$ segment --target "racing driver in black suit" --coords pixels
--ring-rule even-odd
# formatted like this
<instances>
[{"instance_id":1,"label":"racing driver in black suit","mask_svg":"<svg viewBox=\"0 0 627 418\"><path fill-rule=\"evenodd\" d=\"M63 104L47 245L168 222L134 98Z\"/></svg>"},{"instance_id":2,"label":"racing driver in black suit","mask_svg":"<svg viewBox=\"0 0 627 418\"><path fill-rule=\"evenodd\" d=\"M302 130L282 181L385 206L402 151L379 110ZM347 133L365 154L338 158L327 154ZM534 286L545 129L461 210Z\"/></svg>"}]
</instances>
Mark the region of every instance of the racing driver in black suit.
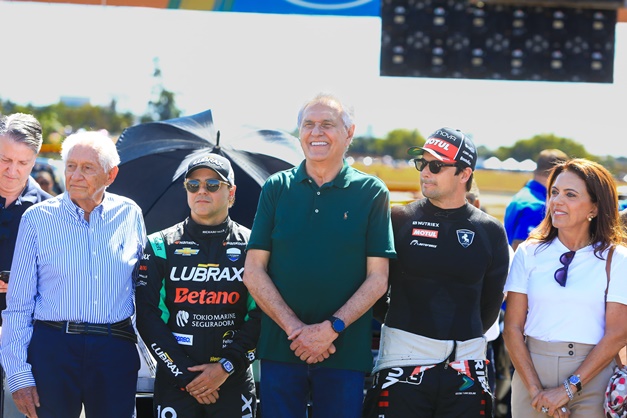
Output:
<instances>
[{"instance_id":1,"label":"racing driver in black suit","mask_svg":"<svg viewBox=\"0 0 627 418\"><path fill-rule=\"evenodd\" d=\"M150 236L140 268L140 273L136 291L137 309L137 328L157 362L153 409L155 418L187 418L196 417L217 418L256 417L255 385L250 364L253 360L260 329L260 313L242 281L246 249L250 231L230 219L228 212L234 201L236 189L232 167L227 159L215 153L190 162L185 177L185 186L191 214L185 221Z\"/></svg>"}]
</instances>

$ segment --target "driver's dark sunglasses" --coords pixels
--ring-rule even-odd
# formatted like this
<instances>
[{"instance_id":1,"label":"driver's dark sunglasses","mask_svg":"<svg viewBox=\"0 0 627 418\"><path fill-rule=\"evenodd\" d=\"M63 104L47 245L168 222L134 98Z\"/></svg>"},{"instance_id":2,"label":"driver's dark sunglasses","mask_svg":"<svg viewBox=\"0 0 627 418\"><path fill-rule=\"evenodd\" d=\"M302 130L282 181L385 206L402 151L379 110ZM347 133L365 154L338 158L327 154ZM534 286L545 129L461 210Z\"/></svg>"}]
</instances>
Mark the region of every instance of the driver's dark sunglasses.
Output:
<instances>
[{"instance_id":1,"label":"driver's dark sunglasses","mask_svg":"<svg viewBox=\"0 0 627 418\"><path fill-rule=\"evenodd\" d=\"M431 173L436 174L440 172L443 167L456 167L458 164L447 164L436 160L428 161L423 158L418 159L414 159L415 168L421 173L428 164Z\"/></svg>"},{"instance_id":2,"label":"driver's dark sunglasses","mask_svg":"<svg viewBox=\"0 0 627 418\"><path fill-rule=\"evenodd\" d=\"M220 188L222 183L230 187L229 183L220 180L214 179L208 179L204 181L204 186L207 191L213 193L217 192ZM193 179L189 179L184 181L184 186L187 191L191 193L196 193L199 191L201 184L201 180Z\"/></svg>"}]
</instances>

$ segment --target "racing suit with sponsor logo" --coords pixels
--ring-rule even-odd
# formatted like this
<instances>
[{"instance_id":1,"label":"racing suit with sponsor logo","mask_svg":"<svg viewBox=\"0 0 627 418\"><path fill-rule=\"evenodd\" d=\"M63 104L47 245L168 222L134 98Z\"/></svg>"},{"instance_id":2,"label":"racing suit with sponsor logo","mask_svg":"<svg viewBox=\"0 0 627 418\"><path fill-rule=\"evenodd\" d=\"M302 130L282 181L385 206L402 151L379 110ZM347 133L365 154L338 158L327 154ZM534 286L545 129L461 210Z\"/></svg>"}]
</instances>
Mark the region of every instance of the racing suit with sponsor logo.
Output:
<instances>
[{"instance_id":1,"label":"racing suit with sponsor logo","mask_svg":"<svg viewBox=\"0 0 627 418\"><path fill-rule=\"evenodd\" d=\"M189 218L183 222L151 235L142 260L136 292L137 304L137 329L158 363L155 385L154 403L155 417L253 417L256 413L255 387L250 364L253 360L260 329L260 312L243 283L245 255L250 230L229 219L217 226L201 226ZM216 362L222 358L229 360L234 366L235 371L220 388L218 401L211 405L202 405L183 389L199 374L189 371L188 367Z\"/></svg>"},{"instance_id":2,"label":"racing suit with sponsor logo","mask_svg":"<svg viewBox=\"0 0 627 418\"><path fill-rule=\"evenodd\" d=\"M469 417L490 416L492 412L492 400L487 378L485 333L496 320L503 300L503 289L509 267L509 249L504 228L499 221L469 204L456 209L446 210L435 207L427 198L392 208L392 222L398 259L390 262L390 276L389 308L382 329L379 355L374 370L374 386L368 393L365 405L365 417L390 418L415 416L444 417Z\"/></svg>"}]
</instances>

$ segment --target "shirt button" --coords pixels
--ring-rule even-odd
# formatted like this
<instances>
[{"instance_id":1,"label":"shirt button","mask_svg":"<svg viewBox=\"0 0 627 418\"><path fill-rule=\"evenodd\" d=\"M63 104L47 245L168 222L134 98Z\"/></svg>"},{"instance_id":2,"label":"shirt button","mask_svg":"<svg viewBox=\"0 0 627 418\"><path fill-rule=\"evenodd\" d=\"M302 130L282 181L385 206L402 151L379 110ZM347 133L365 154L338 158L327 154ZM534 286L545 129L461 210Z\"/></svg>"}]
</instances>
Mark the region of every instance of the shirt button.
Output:
<instances>
[{"instance_id":1,"label":"shirt button","mask_svg":"<svg viewBox=\"0 0 627 418\"><path fill-rule=\"evenodd\" d=\"M320 211L317 209L315 209L315 213L318 213Z\"/></svg>"},{"instance_id":2,"label":"shirt button","mask_svg":"<svg viewBox=\"0 0 627 418\"><path fill-rule=\"evenodd\" d=\"M322 194L318 191L317 194L318 195Z\"/></svg>"}]
</instances>

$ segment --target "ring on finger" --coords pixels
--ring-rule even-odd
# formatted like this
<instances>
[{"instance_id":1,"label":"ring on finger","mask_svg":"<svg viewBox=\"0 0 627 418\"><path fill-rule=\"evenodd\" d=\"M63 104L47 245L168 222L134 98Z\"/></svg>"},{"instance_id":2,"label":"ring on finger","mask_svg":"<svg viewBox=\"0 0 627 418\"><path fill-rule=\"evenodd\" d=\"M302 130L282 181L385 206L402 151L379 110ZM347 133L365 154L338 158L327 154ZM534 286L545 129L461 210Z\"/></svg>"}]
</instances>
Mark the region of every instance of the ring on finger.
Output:
<instances>
[{"instance_id":1,"label":"ring on finger","mask_svg":"<svg viewBox=\"0 0 627 418\"><path fill-rule=\"evenodd\" d=\"M546 414L546 412L547 414L549 410L550 409L544 406L541 407L541 412Z\"/></svg>"},{"instance_id":2,"label":"ring on finger","mask_svg":"<svg viewBox=\"0 0 627 418\"><path fill-rule=\"evenodd\" d=\"M566 413L567 412L567 408L566 407L562 407L561 410L562 412Z\"/></svg>"}]
</instances>

